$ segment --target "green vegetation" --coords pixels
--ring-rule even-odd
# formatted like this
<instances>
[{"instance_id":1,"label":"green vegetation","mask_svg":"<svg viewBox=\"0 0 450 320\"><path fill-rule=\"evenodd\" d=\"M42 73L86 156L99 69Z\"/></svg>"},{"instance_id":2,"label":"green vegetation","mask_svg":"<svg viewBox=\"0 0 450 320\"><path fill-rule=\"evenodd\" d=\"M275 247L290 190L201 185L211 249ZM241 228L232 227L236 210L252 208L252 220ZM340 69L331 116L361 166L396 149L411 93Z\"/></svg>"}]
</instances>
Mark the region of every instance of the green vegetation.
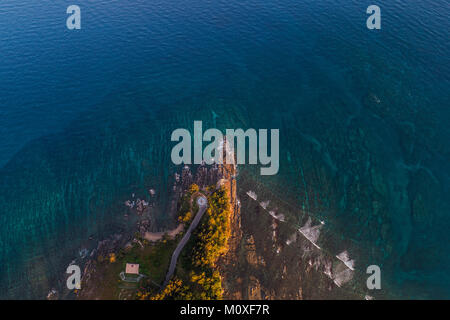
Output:
<instances>
[{"instance_id":1,"label":"green vegetation","mask_svg":"<svg viewBox=\"0 0 450 320\"><path fill-rule=\"evenodd\" d=\"M230 233L229 218L229 200L223 187L211 194L208 198L208 208L196 232L195 232L186 246L176 270L176 277L174 277L163 291L155 295L147 292L139 294L142 299L153 299L157 300L168 299L199 299L203 300L212 299L222 299L222 287L220 275L215 265L220 255L227 251L227 240Z\"/></svg>"},{"instance_id":2,"label":"green vegetation","mask_svg":"<svg viewBox=\"0 0 450 320\"><path fill-rule=\"evenodd\" d=\"M178 212L178 221L181 223L185 223L187 227L188 226L192 219L194 217L198 210L198 206L195 200L197 199L192 199L192 196L198 192L199 192L199 188L197 184L192 184L189 189L183 196L180 201L178 207L179 207ZM192 209L191 206L191 198L192 200Z\"/></svg>"},{"instance_id":3,"label":"green vegetation","mask_svg":"<svg viewBox=\"0 0 450 320\"><path fill-rule=\"evenodd\" d=\"M203 222L200 227L197 235L198 240L194 249L193 256L193 264L197 267L213 267L219 256L227 250L227 240L230 234L229 217L229 200L223 187L211 195L208 200L208 208L206 212L207 221Z\"/></svg>"},{"instance_id":4,"label":"green vegetation","mask_svg":"<svg viewBox=\"0 0 450 320\"><path fill-rule=\"evenodd\" d=\"M166 299L222 299L222 287L221 278L216 266L219 256L227 250L227 240L230 234L229 217L229 200L224 188L217 190L209 187L208 207L199 225L181 254L174 277L162 291L160 286L164 281L171 257L182 235L181 233L173 240L166 236L161 240L155 243L150 243L137 233L135 235L136 240L131 248L123 249L105 256L98 256L93 286L96 293L96 298L105 299L151 299L155 300ZM198 211L198 206L195 198L199 192L198 186L193 184L179 202L179 220L187 225ZM132 283L120 280L119 275L125 268L126 263L140 264L139 272L146 276L138 283Z\"/></svg>"},{"instance_id":5,"label":"green vegetation","mask_svg":"<svg viewBox=\"0 0 450 320\"><path fill-rule=\"evenodd\" d=\"M98 255L96 265L96 275L93 279L94 283L89 284L95 289L96 298L103 299L119 299L120 295L124 295L123 290L127 291L127 295L129 299L139 297L138 290L155 293L161 289L157 286L163 282L170 260L172 253L176 246L177 240L171 240L166 237L163 240L153 243L137 238L140 243L134 243L132 247L127 249L121 249L115 253L110 253L107 257ZM128 283L120 280L119 274L125 270L126 263L134 263L139 264L139 273L146 276L138 283Z\"/></svg>"}]
</instances>

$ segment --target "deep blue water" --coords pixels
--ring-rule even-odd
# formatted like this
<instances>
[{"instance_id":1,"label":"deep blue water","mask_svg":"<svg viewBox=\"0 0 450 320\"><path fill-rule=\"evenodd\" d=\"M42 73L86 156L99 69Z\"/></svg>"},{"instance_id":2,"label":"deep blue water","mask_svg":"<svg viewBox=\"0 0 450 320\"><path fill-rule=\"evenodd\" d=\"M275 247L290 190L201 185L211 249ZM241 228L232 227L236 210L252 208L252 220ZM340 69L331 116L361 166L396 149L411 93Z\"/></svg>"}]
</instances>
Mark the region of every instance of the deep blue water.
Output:
<instances>
[{"instance_id":1,"label":"deep blue water","mask_svg":"<svg viewBox=\"0 0 450 320\"><path fill-rule=\"evenodd\" d=\"M210 1L76 1L82 11L82 30L66 30L66 9L73 1L17 0L0 3L0 248L0 297L42 298L54 286L85 239L92 234L100 237L121 227L122 204L132 191L143 194L151 186L157 190L161 226L171 222L164 218L169 176L174 169L170 162L170 134L174 128L191 127L194 119L221 128L281 128L281 172L275 177L253 177L254 188L270 189L273 200L286 201L294 209L305 210L326 221L330 232L352 246L343 248L355 254L357 265L362 271L369 264L380 264L393 297L450 298L449 193L450 174L449 87L450 58L448 4L445 0L429 1ZM366 29L366 8L372 4L380 5L382 12L382 29L373 31ZM300 215L293 209L285 215Z\"/></svg>"}]
</instances>

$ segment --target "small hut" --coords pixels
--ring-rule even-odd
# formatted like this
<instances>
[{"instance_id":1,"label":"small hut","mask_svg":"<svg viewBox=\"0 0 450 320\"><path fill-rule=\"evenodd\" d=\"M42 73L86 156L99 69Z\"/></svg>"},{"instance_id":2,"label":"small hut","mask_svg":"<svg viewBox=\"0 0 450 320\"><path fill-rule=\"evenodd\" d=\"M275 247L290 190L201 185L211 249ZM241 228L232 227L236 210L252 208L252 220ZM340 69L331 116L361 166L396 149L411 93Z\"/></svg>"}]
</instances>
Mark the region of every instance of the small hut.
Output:
<instances>
[{"instance_id":1,"label":"small hut","mask_svg":"<svg viewBox=\"0 0 450 320\"><path fill-rule=\"evenodd\" d=\"M139 275L139 264L136 264L126 263L126 267L125 274L130 274Z\"/></svg>"},{"instance_id":2,"label":"small hut","mask_svg":"<svg viewBox=\"0 0 450 320\"><path fill-rule=\"evenodd\" d=\"M126 263L125 272L123 270L119 275L122 281L129 282L139 282L141 278L145 277L139 273L139 264L131 263Z\"/></svg>"}]
</instances>

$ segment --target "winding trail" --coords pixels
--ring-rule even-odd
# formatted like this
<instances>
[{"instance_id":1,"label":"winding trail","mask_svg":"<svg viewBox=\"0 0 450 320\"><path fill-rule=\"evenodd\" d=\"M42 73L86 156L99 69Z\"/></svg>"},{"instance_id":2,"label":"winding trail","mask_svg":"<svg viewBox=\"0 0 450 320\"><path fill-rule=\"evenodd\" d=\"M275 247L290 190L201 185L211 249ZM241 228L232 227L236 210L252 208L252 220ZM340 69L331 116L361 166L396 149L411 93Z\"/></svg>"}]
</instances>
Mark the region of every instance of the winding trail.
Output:
<instances>
[{"instance_id":1,"label":"winding trail","mask_svg":"<svg viewBox=\"0 0 450 320\"><path fill-rule=\"evenodd\" d=\"M207 208L207 198L201 194L197 199L197 203L199 207L199 209L197 213L189 227L186 233L181 240L174 251L171 260L168 272L163 285L162 288L165 288L170 280L175 270L176 265L179 255L191 236L193 230L196 228L200 221Z\"/></svg>"}]
</instances>

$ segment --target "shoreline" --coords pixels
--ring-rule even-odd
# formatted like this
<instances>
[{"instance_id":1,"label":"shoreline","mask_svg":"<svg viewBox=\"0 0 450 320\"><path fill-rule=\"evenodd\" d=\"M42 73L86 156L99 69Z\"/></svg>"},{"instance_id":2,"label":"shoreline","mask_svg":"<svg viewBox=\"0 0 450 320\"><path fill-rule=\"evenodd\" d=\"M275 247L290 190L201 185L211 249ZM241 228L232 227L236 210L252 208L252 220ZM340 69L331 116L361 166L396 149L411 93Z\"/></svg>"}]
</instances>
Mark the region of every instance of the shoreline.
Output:
<instances>
[{"instance_id":1,"label":"shoreline","mask_svg":"<svg viewBox=\"0 0 450 320\"><path fill-rule=\"evenodd\" d=\"M133 230L126 234L115 235L112 239L103 240L98 242L97 249L92 251L84 266L81 283L81 289L74 292L75 299L106 299L114 298L114 292L99 292L97 283L104 281L113 282L114 276L109 274L116 272L115 261L137 250L146 250L150 251L149 258L157 251L166 251L175 246L186 230L186 223L180 222L176 228L165 231L155 232L149 231L151 227L150 222L141 219ZM178 204L188 190L187 186L197 182L205 189L214 185L218 187L224 186L230 201L230 213L229 218L232 236L228 235L229 241L238 234L235 225L237 215L234 209L237 203L236 192L236 182L230 172L230 168L226 168L225 165L214 165L210 166L200 165L193 174L188 166L184 167L180 173L174 173L173 199L178 199ZM231 260L230 247L235 247L228 244L226 252L222 254L226 259L219 258L216 265L221 272L221 280L225 288L228 277L224 274L226 269L225 263ZM122 293L126 289L114 288L118 293L117 299L138 299L134 294L127 295ZM153 278L157 272L153 272L148 281L155 282ZM166 265L168 259L161 259L160 263ZM134 213L139 214L136 208L130 208ZM224 289L224 297L229 296ZM161 265L157 271L163 269ZM170 251L170 256L175 252ZM142 210L143 216L146 210ZM112 289L115 284L111 284Z\"/></svg>"}]
</instances>

